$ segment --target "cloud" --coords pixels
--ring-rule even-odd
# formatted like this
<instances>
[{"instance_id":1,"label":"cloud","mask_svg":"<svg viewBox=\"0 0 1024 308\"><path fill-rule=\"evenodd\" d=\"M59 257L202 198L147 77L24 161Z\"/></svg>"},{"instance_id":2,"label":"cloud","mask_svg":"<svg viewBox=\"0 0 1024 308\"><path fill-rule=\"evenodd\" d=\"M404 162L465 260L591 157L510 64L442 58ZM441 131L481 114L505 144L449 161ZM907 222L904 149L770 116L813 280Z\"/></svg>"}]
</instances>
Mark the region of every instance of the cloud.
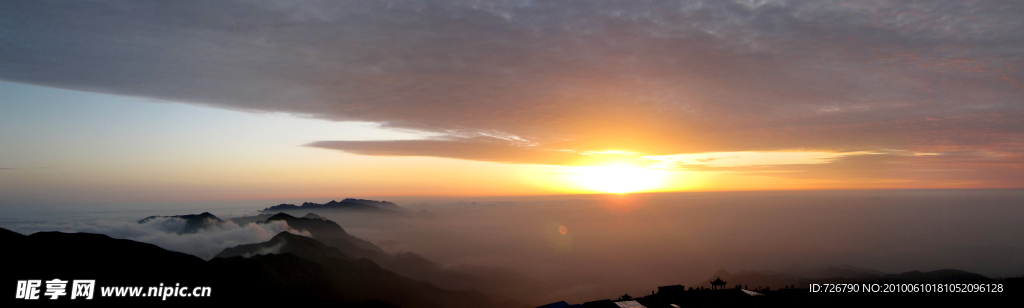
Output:
<instances>
[{"instance_id":1,"label":"cloud","mask_svg":"<svg viewBox=\"0 0 1024 308\"><path fill-rule=\"evenodd\" d=\"M242 254L243 257L248 258L256 255L271 254L275 254L280 253L281 248L288 243L286 240L283 240L272 246L268 247L258 247L257 250L251 253L248 251Z\"/></svg>"},{"instance_id":2,"label":"cloud","mask_svg":"<svg viewBox=\"0 0 1024 308\"><path fill-rule=\"evenodd\" d=\"M917 186L961 188L1015 188L1016 183L1024 182L1024 167L1015 163L1007 164L1008 161L1021 161L1024 157L1021 153L1001 153L969 151L930 153L919 153L903 151L883 151L867 153L850 153L834 155L823 161L801 163L779 164L772 163L735 165L697 164L680 163L673 165L674 161L664 161L665 166L694 171L713 171L762 176L795 179L820 179L843 180L870 184L874 181L887 181L893 183L902 183Z\"/></svg>"},{"instance_id":3,"label":"cloud","mask_svg":"<svg viewBox=\"0 0 1024 308\"><path fill-rule=\"evenodd\" d=\"M569 165L577 163L587 158L578 153L540 148L536 146L483 137L475 138L460 138L445 140L401 140L379 141L321 141L312 143L307 146L345 151L354 154L378 156L425 156L511 163L529 163L538 164Z\"/></svg>"},{"instance_id":4,"label":"cloud","mask_svg":"<svg viewBox=\"0 0 1024 308\"><path fill-rule=\"evenodd\" d=\"M855 152L843 153L821 152L718 152L714 153L686 154L662 156L649 156L645 158L657 161L659 165L670 168L675 167L699 166L706 167L729 167L771 165L810 164L828 163L837 158L850 155L876 154L871 152Z\"/></svg>"},{"instance_id":5,"label":"cloud","mask_svg":"<svg viewBox=\"0 0 1024 308\"><path fill-rule=\"evenodd\" d=\"M96 220L52 221L36 223L28 223L12 226L12 230L25 234L44 231L79 232L102 234L121 239L126 239L153 244L165 249L190 254L206 259L211 259L225 248L267 241L281 232L289 232L306 236L312 236L307 232L301 232L291 229L284 221L277 221L265 224L253 224L239 225L229 221L219 224L211 225L191 234L177 234L186 227L185 221L179 218L158 217L144 223L118 220Z\"/></svg>"},{"instance_id":6,"label":"cloud","mask_svg":"<svg viewBox=\"0 0 1024 308\"><path fill-rule=\"evenodd\" d=\"M447 140L397 141L320 141L310 145L368 155L410 155L521 163L574 164L576 152L619 150L651 155L716 152L801 150L854 151L956 147L958 151L1019 151L1024 143L1024 105L1020 104L1024 74L1023 3L999 2L925 1L491 1L423 1L169 2L100 1L87 4L43 1L0 3L0 79L62 88L138 96L254 112L285 112L341 121L374 121L388 127L429 131L449 135ZM478 138L483 134L507 138L505 143Z\"/></svg>"}]
</instances>

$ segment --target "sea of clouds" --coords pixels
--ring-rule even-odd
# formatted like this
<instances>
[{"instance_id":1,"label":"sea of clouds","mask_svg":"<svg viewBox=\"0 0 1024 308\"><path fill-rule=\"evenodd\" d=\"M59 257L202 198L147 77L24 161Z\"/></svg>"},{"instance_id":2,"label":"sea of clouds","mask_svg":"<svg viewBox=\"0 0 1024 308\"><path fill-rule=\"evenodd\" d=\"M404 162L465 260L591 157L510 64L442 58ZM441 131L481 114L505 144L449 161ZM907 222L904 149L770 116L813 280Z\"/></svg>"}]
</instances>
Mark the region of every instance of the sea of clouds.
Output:
<instances>
[{"instance_id":1,"label":"sea of clouds","mask_svg":"<svg viewBox=\"0 0 1024 308\"><path fill-rule=\"evenodd\" d=\"M142 223L134 221L111 219L100 219L81 221L66 220L18 224L10 227L11 230L27 235L32 233L49 231L94 233L107 235L113 238L132 240L156 245L165 249L194 255L209 260L224 249L239 245L265 242L281 232L288 232L306 236L310 236L309 232L292 230L285 221L276 221L263 224L248 224L242 225L229 221L217 224L210 224L194 233L180 233L186 226L185 220L173 217L158 217Z\"/></svg>"}]
</instances>

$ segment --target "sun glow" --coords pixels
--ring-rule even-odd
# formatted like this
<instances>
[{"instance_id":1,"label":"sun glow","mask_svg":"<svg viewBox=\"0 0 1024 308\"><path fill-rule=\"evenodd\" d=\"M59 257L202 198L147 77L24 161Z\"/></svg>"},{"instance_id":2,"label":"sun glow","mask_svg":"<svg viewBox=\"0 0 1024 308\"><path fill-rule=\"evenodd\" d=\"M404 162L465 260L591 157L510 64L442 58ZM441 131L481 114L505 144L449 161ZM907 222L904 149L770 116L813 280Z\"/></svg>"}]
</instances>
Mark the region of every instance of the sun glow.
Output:
<instances>
[{"instance_id":1,"label":"sun glow","mask_svg":"<svg viewBox=\"0 0 1024 308\"><path fill-rule=\"evenodd\" d=\"M652 189L661 184L663 176L663 171L625 165L612 165L610 166L600 166L576 167L576 181L581 185L588 189L609 193L622 194L643 191Z\"/></svg>"}]
</instances>

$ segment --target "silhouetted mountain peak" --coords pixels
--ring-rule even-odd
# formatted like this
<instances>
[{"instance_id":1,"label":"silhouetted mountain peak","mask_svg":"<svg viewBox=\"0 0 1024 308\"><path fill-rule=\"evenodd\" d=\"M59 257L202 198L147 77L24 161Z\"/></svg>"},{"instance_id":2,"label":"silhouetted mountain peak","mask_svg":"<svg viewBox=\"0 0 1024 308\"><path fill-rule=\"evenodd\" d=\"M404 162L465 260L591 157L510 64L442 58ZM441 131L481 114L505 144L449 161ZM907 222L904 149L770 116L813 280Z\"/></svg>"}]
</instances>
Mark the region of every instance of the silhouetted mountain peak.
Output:
<instances>
[{"instance_id":1,"label":"silhouetted mountain peak","mask_svg":"<svg viewBox=\"0 0 1024 308\"><path fill-rule=\"evenodd\" d=\"M177 218L182 219L188 221L201 221L210 220L218 222L223 222L223 220L208 212L202 212L204 213L196 214L177 215L171 216L150 216L138 221L140 223L144 223L151 220L158 218Z\"/></svg>"},{"instance_id":2,"label":"silhouetted mountain peak","mask_svg":"<svg viewBox=\"0 0 1024 308\"><path fill-rule=\"evenodd\" d=\"M268 218L265 222L280 221L284 221L292 228L298 230L308 231L315 237L332 236L328 233L338 233L333 235L341 235L346 233L342 227L333 221L322 219L297 217L284 213L278 213Z\"/></svg>"},{"instance_id":3,"label":"silhouetted mountain peak","mask_svg":"<svg viewBox=\"0 0 1024 308\"><path fill-rule=\"evenodd\" d=\"M319 218L303 218L297 217L284 213L279 213L272 216L265 221L260 223L267 223L275 221L283 221L289 225L294 230L309 232L313 238L340 249L346 254L355 257L369 257L384 253L383 250L369 242L358 238L346 233L342 227L333 221Z\"/></svg>"},{"instance_id":4,"label":"silhouetted mountain peak","mask_svg":"<svg viewBox=\"0 0 1024 308\"><path fill-rule=\"evenodd\" d=\"M215 256L217 258L228 258L238 256L246 257L246 258L258 255L269 254L291 253L299 256L305 259L318 262L325 262L331 259L343 259L350 260L351 258L334 247L330 247L315 239L287 232L280 232L268 241L260 243L240 245L227 248Z\"/></svg>"},{"instance_id":5,"label":"silhouetted mountain peak","mask_svg":"<svg viewBox=\"0 0 1024 308\"><path fill-rule=\"evenodd\" d=\"M1 228L0 229L0 242L4 242L5 243L12 240L19 240L23 239L27 236L16 232Z\"/></svg>"},{"instance_id":6,"label":"silhouetted mountain peak","mask_svg":"<svg viewBox=\"0 0 1024 308\"><path fill-rule=\"evenodd\" d=\"M281 231L283 232L280 232L272 238L269 242L286 241L290 239L293 240L309 239L311 238L289 232L285 231Z\"/></svg>"},{"instance_id":7,"label":"silhouetted mountain peak","mask_svg":"<svg viewBox=\"0 0 1024 308\"><path fill-rule=\"evenodd\" d=\"M227 220L235 223L239 225L246 225L251 223L255 223L265 221L274 215L268 214L257 214L259 215L238 217L229 219Z\"/></svg>"},{"instance_id":8,"label":"silhouetted mountain peak","mask_svg":"<svg viewBox=\"0 0 1024 308\"><path fill-rule=\"evenodd\" d=\"M347 210L367 212L372 212L396 214L403 214L410 211L391 202L360 199L346 198L341 201L333 200L324 204L320 204L311 202L305 202L298 206L291 204L281 204L264 209L263 212L289 211L292 210L310 210L314 209L325 210Z\"/></svg>"},{"instance_id":9,"label":"silhouetted mountain peak","mask_svg":"<svg viewBox=\"0 0 1024 308\"><path fill-rule=\"evenodd\" d=\"M186 222L186 226L181 230L177 231L178 234L196 233L200 229L204 228L208 226L223 223L224 221L209 212L204 212L200 214L193 214L169 216L150 216L138 221L139 224L150 222L158 218L172 218L181 219Z\"/></svg>"},{"instance_id":10,"label":"silhouetted mountain peak","mask_svg":"<svg viewBox=\"0 0 1024 308\"><path fill-rule=\"evenodd\" d=\"M297 218L293 216L285 213L280 213L273 215L268 218L267 221L282 220L286 220L294 218Z\"/></svg>"},{"instance_id":11,"label":"silhouetted mountain peak","mask_svg":"<svg viewBox=\"0 0 1024 308\"><path fill-rule=\"evenodd\" d=\"M365 199L346 198L340 202L354 203L358 203L372 205L383 209L401 212L409 212L409 210L405 208L399 206L393 202L369 200Z\"/></svg>"}]
</instances>

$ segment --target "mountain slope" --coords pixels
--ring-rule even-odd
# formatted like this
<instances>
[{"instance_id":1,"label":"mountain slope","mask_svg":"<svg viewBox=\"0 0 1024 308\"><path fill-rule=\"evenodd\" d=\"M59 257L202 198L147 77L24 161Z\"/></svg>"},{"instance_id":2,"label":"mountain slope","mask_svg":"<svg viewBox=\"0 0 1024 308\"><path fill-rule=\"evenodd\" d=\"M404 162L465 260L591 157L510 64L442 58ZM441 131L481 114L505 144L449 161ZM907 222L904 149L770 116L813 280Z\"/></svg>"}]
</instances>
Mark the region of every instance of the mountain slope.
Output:
<instances>
[{"instance_id":1,"label":"mountain slope","mask_svg":"<svg viewBox=\"0 0 1024 308\"><path fill-rule=\"evenodd\" d=\"M316 218L306 218L296 217L283 213L279 213L272 216L262 223L266 223L276 221L285 221L292 229L309 232L314 238L326 244L337 248L347 255L358 258L377 258L385 255L382 249L370 242L348 234L342 227L333 221Z\"/></svg>"},{"instance_id":2,"label":"mountain slope","mask_svg":"<svg viewBox=\"0 0 1024 308\"><path fill-rule=\"evenodd\" d=\"M513 303L494 299L477 292L444 290L429 284L405 278L377 266L369 260L356 261L346 258L334 258L338 252L324 252L320 250L331 249L312 240L304 241L294 235L283 235L283 239L319 252L323 259L317 262L290 253L255 255L249 258L235 257L206 261L190 255L165 250L154 245L112 238L102 235L83 233L42 232L26 236L0 229L8 248L9 261L18 264L0 274L5 281L33 279L95 279L97 291L92 304L112 303L179 304L188 303L261 304L332 303L331 306L346 307L355 306L347 303L359 303L360 307L396 307L386 302L405 307L522 307ZM162 284L211 287L213 296L208 298L169 298L166 302L156 298L104 298L99 296L99 288L107 286L157 286ZM20 305L26 304L8 297L2 301Z\"/></svg>"},{"instance_id":3,"label":"mountain slope","mask_svg":"<svg viewBox=\"0 0 1024 308\"><path fill-rule=\"evenodd\" d=\"M335 222L311 213L303 217L296 217L283 212L275 214L262 214L254 216L233 218L229 220L240 224L255 223L285 222L294 230L308 232L317 241L338 250L346 258L352 259L367 258L382 267L406 277L429 282L443 288L455 290L476 290L493 295L524 300L528 302L541 298L550 288L543 282L504 268L460 265L446 268L412 252L405 252L393 256L385 253L376 245L347 233L342 227ZM281 245L283 241L280 234L270 241L228 248L221 252L218 257L240 256L247 257L260 254L277 253L288 253L303 254L288 249L294 249L293 245Z\"/></svg>"},{"instance_id":4,"label":"mountain slope","mask_svg":"<svg viewBox=\"0 0 1024 308\"><path fill-rule=\"evenodd\" d=\"M314 239L286 232L281 232L268 241L260 243L241 245L227 248L215 256L215 258L221 258L242 257L247 258L258 255L267 254L293 254L308 260L319 262L335 259L341 259L350 261L354 261L355 259L343 253L337 248L328 246Z\"/></svg>"}]
</instances>

